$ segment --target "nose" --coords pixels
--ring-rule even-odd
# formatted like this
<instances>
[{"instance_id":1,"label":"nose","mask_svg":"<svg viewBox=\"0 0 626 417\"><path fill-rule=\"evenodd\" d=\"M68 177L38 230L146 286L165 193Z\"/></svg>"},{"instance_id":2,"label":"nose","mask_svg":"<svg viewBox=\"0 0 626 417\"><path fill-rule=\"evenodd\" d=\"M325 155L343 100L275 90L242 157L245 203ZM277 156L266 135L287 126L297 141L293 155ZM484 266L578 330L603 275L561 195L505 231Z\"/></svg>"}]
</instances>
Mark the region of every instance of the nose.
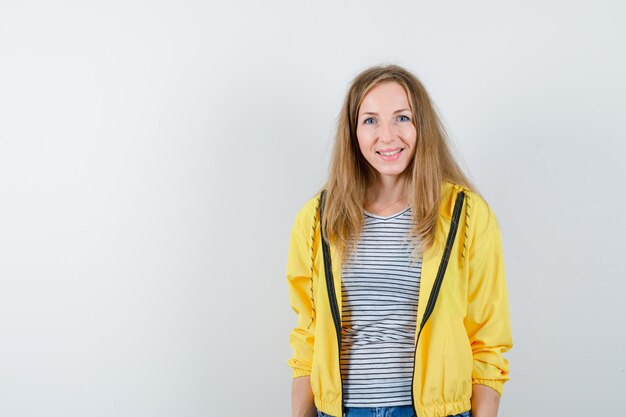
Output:
<instances>
[{"instance_id":1,"label":"nose","mask_svg":"<svg viewBox=\"0 0 626 417\"><path fill-rule=\"evenodd\" d=\"M379 135L379 140L384 143L392 142L394 139L394 127L392 122L382 122L380 126Z\"/></svg>"}]
</instances>

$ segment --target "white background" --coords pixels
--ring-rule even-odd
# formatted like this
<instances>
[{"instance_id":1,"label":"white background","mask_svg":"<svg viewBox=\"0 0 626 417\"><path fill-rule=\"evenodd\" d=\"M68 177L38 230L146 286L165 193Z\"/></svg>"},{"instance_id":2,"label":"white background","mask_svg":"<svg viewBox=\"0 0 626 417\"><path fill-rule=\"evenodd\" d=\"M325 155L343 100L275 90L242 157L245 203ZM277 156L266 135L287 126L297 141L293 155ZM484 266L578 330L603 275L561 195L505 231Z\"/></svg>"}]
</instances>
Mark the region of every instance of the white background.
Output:
<instances>
[{"instance_id":1,"label":"white background","mask_svg":"<svg viewBox=\"0 0 626 417\"><path fill-rule=\"evenodd\" d=\"M192 1L1 1L0 6L0 417L65 416L289 416L290 391L288 334L296 319L288 305L285 272L289 232L297 210L324 182L337 113L350 80L369 64L398 63L415 72L426 85L440 111L462 163L500 219L505 252L514 338L510 381L505 386L500 416L581 416L623 414L626 374L624 177L626 73L624 7L620 1L429 2L317 1L226 2Z\"/></svg>"}]
</instances>

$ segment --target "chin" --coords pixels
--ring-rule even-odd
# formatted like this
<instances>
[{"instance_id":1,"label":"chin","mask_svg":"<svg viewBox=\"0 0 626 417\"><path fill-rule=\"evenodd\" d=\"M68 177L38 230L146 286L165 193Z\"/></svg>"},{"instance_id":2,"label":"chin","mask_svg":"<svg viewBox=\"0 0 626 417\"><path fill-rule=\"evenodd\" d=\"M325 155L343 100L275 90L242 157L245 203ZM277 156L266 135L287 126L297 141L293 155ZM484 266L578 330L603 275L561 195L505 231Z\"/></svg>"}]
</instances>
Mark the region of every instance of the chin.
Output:
<instances>
[{"instance_id":1,"label":"chin","mask_svg":"<svg viewBox=\"0 0 626 417\"><path fill-rule=\"evenodd\" d=\"M384 171L378 170L378 173L381 175L391 177L395 177L400 176L406 171L404 170L395 170L391 171L391 170Z\"/></svg>"}]
</instances>

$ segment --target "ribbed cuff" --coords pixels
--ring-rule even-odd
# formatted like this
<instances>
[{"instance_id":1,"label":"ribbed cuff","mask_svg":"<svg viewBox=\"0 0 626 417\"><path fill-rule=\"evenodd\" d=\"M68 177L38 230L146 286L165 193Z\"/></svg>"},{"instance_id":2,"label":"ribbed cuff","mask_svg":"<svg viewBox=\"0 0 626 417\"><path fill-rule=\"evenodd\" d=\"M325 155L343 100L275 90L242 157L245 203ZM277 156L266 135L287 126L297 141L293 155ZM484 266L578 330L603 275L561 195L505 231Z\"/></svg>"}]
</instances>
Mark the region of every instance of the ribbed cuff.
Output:
<instances>
[{"instance_id":1,"label":"ribbed cuff","mask_svg":"<svg viewBox=\"0 0 626 417\"><path fill-rule=\"evenodd\" d=\"M298 368L293 368L292 377L293 378L305 376L310 376L311 372L311 370Z\"/></svg>"},{"instance_id":2,"label":"ribbed cuff","mask_svg":"<svg viewBox=\"0 0 626 417\"><path fill-rule=\"evenodd\" d=\"M486 386L491 388L498 392L499 395L502 396L503 390L503 382L499 380L479 379L473 379L472 382L474 384L478 384Z\"/></svg>"}]
</instances>

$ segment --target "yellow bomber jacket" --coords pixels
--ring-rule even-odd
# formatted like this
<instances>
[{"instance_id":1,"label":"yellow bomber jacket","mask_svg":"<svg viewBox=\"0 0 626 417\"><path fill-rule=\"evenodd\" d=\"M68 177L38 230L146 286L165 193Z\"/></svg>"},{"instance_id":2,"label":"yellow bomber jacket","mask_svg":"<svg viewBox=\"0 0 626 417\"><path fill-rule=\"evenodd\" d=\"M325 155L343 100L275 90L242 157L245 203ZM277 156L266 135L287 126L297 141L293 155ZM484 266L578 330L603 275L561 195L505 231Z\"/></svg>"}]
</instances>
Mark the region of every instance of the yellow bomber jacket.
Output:
<instances>
[{"instance_id":1,"label":"yellow bomber jacket","mask_svg":"<svg viewBox=\"0 0 626 417\"><path fill-rule=\"evenodd\" d=\"M503 383L509 379L509 362L501 355L512 347L508 300L500 232L493 212L481 197L461 186L445 182L443 186L434 244L423 253L419 300L417 314L417 327L412 390L413 406L418 417L435 417L459 414L471 408L472 383L486 385L502 394ZM332 315L341 318L341 278L342 251L331 244L329 248L333 282L327 284L319 221L319 194L307 202L298 213L292 227L287 264L287 278L291 308L297 313L297 324L288 337L294 354L287 363L293 368L293 377L309 376L317 409L332 416L343 416L342 381L339 362L340 330ZM445 247L451 228L455 236L450 252L446 254ZM457 227L451 227L455 205L459 208ZM441 272L444 257L448 263Z\"/></svg>"}]
</instances>

